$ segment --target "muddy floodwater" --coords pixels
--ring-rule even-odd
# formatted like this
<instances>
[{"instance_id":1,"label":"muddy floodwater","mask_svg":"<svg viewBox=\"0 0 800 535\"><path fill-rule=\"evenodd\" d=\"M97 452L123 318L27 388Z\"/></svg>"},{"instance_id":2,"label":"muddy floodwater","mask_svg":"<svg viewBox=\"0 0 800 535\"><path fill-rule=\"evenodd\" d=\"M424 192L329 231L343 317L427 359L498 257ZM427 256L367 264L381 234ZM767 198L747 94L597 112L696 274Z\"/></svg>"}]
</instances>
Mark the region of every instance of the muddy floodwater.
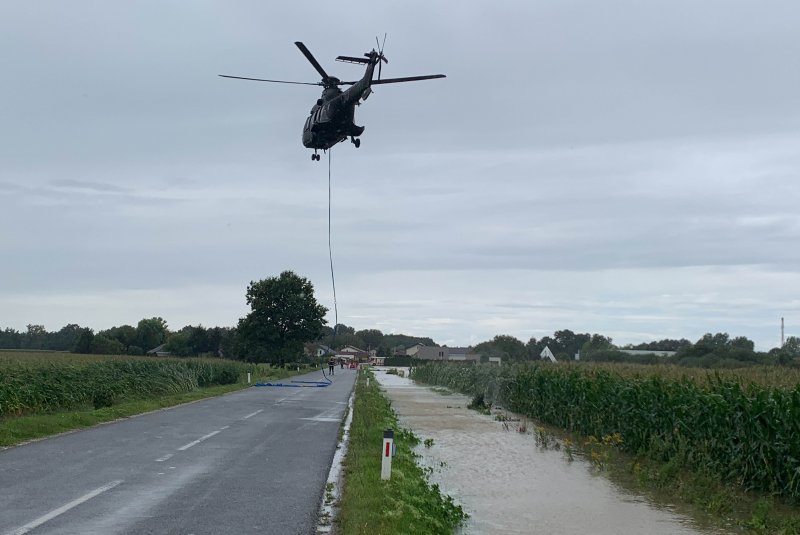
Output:
<instances>
[{"instance_id":1,"label":"muddy floodwater","mask_svg":"<svg viewBox=\"0 0 800 535\"><path fill-rule=\"evenodd\" d=\"M386 392L403 426L413 430L420 440L433 439L433 446L420 445L417 451L422 457L422 464L433 469L431 481L436 483L471 515L461 533L470 534L614 535L629 534L666 535L720 533L699 528L687 517L624 490L602 475L587 461L577 455L570 462L564 451L538 447L531 433L518 433L516 425L508 429L493 417L467 409L470 399L455 393L446 395L402 377L376 369L376 376Z\"/></svg>"}]
</instances>

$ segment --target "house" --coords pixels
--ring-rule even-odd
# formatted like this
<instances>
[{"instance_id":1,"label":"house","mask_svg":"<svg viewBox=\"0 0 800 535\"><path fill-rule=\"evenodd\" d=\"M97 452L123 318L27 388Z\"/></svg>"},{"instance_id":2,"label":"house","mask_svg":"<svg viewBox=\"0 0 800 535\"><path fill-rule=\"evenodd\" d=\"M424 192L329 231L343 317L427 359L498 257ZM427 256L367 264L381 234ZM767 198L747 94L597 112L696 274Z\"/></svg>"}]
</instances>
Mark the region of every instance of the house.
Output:
<instances>
[{"instance_id":1,"label":"house","mask_svg":"<svg viewBox=\"0 0 800 535\"><path fill-rule=\"evenodd\" d=\"M465 361L471 361L480 362L480 354L476 353L471 347L458 347L436 346L421 346L416 353L415 358L423 360Z\"/></svg>"},{"instance_id":2,"label":"house","mask_svg":"<svg viewBox=\"0 0 800 535\"><path fill-rule=\"evenodd\" d=\"M305 356L312 357L323 357L327 355L336 353L332 349L327 346L322 344L312 343L305 343L303 348Z\"/></svg>"},{"instance_id":3,"label":"house","mask_svg":"<svg viewBox=\"0 0 800 535\"><path fill-rule=\"evenodd\" d=\"M669 357L674 355L678 352L674 351L645 350L639 350L621 349L617 351L625 354L637 356L642 355L653 355L661 357Z\"/></svg>"},{"instance_id":4,"label":"house","mask_svg":"<svg viewBox=\"0 0 800 535\"><path fill-rule=\"evenodd\" d=\"M165 349L166 344L162 344L146 352L147 355L162 357L171 355L171 353Z\"/></svg>"},{"instance_id":5,"label":"house","mask_svg":"<svg viewBox=\"0 0 800 535\"><path fill-rule=\"evenodd\" d=\"M417 343L410 347L405 349L405 355L411 357L416 357L418 353L420 348L425 347L425 345L420 343Z\"/></svg>"},{"instance_id":6,"label":"house","mask_svg":"<svg viewBox=\"0 0 800 535\"><path fill-rule=\"evenodd\" d=\"M369 360L370 356L368 352L356 347L348 345L336 351L335 355L337 359L343 359L348 361L353 360L360 362L365 362Z\"/></svg>"},{"instance_id":7,"label":"house","mask_svg":"<svg viewBox=\"0 0 800 535\"><path fill-rule=\"evenodd\" d=\"M557 361L554 355L547 345L545 347L540 354L540 358L543 360L548 360L551 362L556 363Z\"/></svg>"},{"instance_id":8,"label":"house","mask_svg":"<svg viewBox=\"0 0 800 535\"><path fill-rule=\"evenodd\" d=\"M325 356L329 354L335 353L335 351L330 348L329 347L322 344L319 344L316 349L316 355L317 357L321 357Z\"/></svg>"}]
</instances>

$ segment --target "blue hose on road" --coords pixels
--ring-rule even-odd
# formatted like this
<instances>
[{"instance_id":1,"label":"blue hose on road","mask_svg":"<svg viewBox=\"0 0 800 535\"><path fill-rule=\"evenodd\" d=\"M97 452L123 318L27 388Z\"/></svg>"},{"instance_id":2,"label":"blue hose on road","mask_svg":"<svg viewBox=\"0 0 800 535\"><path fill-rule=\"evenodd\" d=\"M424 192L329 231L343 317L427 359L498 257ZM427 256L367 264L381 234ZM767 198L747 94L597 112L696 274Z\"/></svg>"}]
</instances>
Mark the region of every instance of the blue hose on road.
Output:
<instances>
[{"instance_id":1,"label":"blue hose on road","mask_svg":"<svg viewBox=\"0 0 800 535\"><path fill-rule=\"evenodd\" d=\"M293 387L297 388L306 387L326 387L333 383L325 374L324 369L322 369L323 376L326 381L309 381L293 380L289 383L255 383L255 387Z\"/></svg>"}]
</instances>

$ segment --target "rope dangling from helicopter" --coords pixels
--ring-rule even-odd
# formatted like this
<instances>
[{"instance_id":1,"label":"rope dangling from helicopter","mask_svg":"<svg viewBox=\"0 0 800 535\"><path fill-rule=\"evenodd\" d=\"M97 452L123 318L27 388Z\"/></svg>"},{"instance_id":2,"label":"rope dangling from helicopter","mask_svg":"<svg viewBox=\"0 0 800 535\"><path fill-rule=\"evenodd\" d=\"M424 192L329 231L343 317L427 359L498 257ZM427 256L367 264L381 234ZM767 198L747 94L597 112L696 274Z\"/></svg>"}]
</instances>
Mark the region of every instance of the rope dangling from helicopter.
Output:
<instances>
[{"instance_id":1,"label":"rope dangling from helicopter","mask_svg":"<svg viewBox=\"0 0 800 535\"><path fill-rule=\"evenodd\" d=\"M338 311L336 295L335 278L332 258L331 235L331 156L332 150L327 150L328 158L328 240L329 256L333 293L335 320L333 331L332 346L335 346L336 331L338 324Z\"/></svg>"}]
</instances>

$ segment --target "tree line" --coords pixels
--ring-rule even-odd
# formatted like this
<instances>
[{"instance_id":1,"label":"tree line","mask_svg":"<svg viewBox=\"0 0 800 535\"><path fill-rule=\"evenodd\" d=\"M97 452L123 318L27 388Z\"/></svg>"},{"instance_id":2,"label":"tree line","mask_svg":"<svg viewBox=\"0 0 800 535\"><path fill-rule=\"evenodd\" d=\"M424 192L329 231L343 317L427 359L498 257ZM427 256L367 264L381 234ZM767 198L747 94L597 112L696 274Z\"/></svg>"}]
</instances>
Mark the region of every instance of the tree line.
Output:
<instances>
[{"instance_id":1,"label":"tree line","mask_svg":"<svg viewBox=\"0 0 800 535\"><path fill-rule=\"evenodd\" d=\"M135 326L126 324L98 331L75 324L70 324L57 331L49 332L43 325L28 325L26 331L22 332L9 328L0 331L0 349L47 350L88 354L143 355L155 349L174 356L215 356L254 362L266 362L278 365L316 361L316 355L305 355L304 343L315 342L335 350L350 345L366 350L375 349L380 355L389 356L393 350L419 343L434 345L433 339L396 334L384 334L376 329L357 330L344 324L328 327L324 318L327 309L315 301L313 285L308 280L290 271L285 271L278 276L250 282L244 295L251 311L233 327L209 327L189 325L172 331L162 317L144 318Z\"/></svg>"},{"instance_id":2,"label":"tree line","mask_svg":"<svg viewBox=\"0 0 800 535\"><path fill-rule=\"evenodd\" d=\"M250 282L244 295L251 311L233 327L206 327L189 325L172 332L162 317L143 318L135 325L123 325L97 331L71 323L57 331L49 332L41 325L29 325L23 333L7 327L0 331L0 349L49 350L83 353L143 355L156 348L176 356L216 356L255 362L279 364L316 361L317 357L305 354L304 343L314 342L335 350L350 345L366 350L376 350L378 356L389 357L414 344L436 345L431 338L397 334L385 334L377 329L358 330L344 324L328 327L324 318L327 309L316 301L312 283L289 270L277 276ZM753 342L745 337L731 337L726 333L706 334L694 343L684 339L665 339L636 345L616 346L610 337L595 333L575 333L567 328L538 339L534 337L525 342L510 335L499 335L472 348L484 358L499 357L506 361L538 360L544 348L548 347L558 360L573 360L578 353L581 360L672 364L706 367L735 367L760 364L796 364L800 356L800 338L790 336L784 346L765 352L755 351ZM668 357L623 353L624 349L676 352Z\"/></svg>"},{"instance_id":3,"label":"tree line","mask_svg":"<svg viewBox=\"0 0 800 535\"><path fill-rule=\"evenodd\" d=\"M756 351L754 342L743 336L733 337L726 333L707 333L694 343L686 339L665 339L646 343L618 346L613 343L612 338L600 334L578 333L566 329L553 332L553 336L545 336L538 340L532 336L526 343L510 335L498 335L491 340L475 345L474 350L484 358L499 357L507 361L539 360L544 347L548 347L558 361L573 360L579 355L581 361L626 362L645 364L673 364L685 366L712 368L737 367L756 365L800 365L800 337L789 336L783 346L774 348L766 352ZM660 351L675 352L669 356L659 356L655 354L628 354L621 350Z\"/></svg>"}]
</instances>

